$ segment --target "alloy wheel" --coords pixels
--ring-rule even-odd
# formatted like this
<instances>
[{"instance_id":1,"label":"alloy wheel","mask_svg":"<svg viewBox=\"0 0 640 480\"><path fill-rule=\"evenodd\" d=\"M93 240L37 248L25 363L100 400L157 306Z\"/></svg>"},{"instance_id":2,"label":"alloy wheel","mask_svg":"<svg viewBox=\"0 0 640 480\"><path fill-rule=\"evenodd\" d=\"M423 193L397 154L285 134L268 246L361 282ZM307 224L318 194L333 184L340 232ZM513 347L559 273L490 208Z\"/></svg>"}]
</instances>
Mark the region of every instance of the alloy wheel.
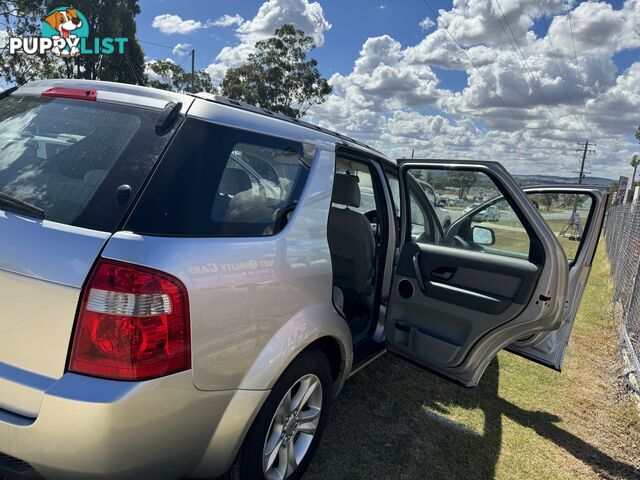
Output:
<instances>
[{"instance_id":1,"label":"alloy wheel","mask_svg":"<svg viewBox=\"0 0 640 480\"><path fill-rule=\"evenodd\" d=\"M285 480L293 474L308 451L315 436L320 420L323 396L321 381L315 374L308 374L297 380L284 396L279 405L273 417L265 439L262 465L265 478L272 480Z\"/></svg>"}]
</instances>

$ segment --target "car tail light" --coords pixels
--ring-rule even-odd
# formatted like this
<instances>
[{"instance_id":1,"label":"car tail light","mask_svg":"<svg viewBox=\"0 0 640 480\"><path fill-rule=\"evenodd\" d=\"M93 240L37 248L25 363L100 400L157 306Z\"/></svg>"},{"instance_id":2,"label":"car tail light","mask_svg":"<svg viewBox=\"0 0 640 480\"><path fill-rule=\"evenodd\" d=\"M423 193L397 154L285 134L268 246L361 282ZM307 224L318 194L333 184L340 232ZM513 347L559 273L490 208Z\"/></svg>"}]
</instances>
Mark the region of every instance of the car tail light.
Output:
<instances>
[{"instance_id":1,"label":"car tail light","mask_svg":"<svg viewBox=\"0 0 640 480\"><path fill-rule=\"evenodd\" d=\"M95 266L84 289L76 324L69 363L69 371L99 377L122 380L140 380L158 377L190 368L190 343L188 298L186 289L180 281L171 275L152 269L110 260L100 259Z\"/></svg>"}]
</instances>

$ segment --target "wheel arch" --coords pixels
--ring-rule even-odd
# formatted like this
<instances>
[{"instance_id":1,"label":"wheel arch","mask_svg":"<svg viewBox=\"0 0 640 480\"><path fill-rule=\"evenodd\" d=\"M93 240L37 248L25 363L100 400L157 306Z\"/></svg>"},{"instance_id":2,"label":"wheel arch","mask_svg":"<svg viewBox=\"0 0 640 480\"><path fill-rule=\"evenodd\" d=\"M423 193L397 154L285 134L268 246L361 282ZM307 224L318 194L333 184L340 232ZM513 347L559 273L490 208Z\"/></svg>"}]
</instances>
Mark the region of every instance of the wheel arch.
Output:
<instances>
[{"instance_id":1,"label":"wheel arch","mask_svg":"<svg viewBox=\"0 0 640 480\"><path fill-rule=\"evenodd\" d=\"M346 323L337 313L332 305L315 305L313 314L315 328L311 329L299 324L303 315L308 322L310 313L296 315L282 327L263 350L229 403L197 467L191 474L195 478L210 477L211 471L220 476L230 468L246 436L267 399L272 388L287 368L303 353L312 349L320 349L327 357L332 375L334 397L339 393L351 370L353 353L351 333ZM254 381L260 385L268 379L267 388L250 388ZM291 347L295 338L296 349ZM264 363L270 357L271 362Z\"/></svg>"},{"instance_id":2,"label":"wheel arch","mask_svg":"<svg viewBox=\"0 0 640 480\"><path fill-rule=\"evenodd\" d=\"M322 349L329 359L334 376L334 394L339 392L351 369L353 356L352 336L348 326L343 318L339 316L333 305L327 302L307 307L300 311L281 326L264 347L247 372L238 388L248 390L270 390L286 369L302 352L309 348L316 347ZM335 359L337 351L340 355L339 362Z\"/></svg>"}]
</instances>

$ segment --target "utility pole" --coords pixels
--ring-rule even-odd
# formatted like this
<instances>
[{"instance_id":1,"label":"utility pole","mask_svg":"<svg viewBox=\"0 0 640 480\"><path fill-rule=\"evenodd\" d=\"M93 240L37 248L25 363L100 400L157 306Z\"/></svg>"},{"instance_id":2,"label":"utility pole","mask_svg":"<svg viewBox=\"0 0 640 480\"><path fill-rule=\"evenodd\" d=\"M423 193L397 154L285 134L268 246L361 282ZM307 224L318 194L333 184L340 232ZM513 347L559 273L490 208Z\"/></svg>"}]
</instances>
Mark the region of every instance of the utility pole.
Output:
<instances>
[{"instance_id":1,"label":"utility pole","mask_svg":"<svg viewBox=\"0 0 640 480\"><path fill-rule=\"evenodd\" d=\"M581 241L583 230L579 216L577 212L578 202L578 196L576 193L575 197L573 209L571 217L568 223L564 226L559 235L567 237L572 240ZM595 149L589 148L589 146L597 146L594 144L590 144L587 138L583 147L581 143L577 144L582 148L576 149L577 152L581 152L582 156L580 168L579 174L578 185L581 185L585 174L592 172L585 172L585 168L586 158L588 153L595 153Z\"/></svg>"},{"instance_id":2,"label":"utility pole","mask_svg":"<svg viewBox=\"0 0 640 480\"><path fill-rule=\"evenodd\" d=\"M195 49L192 49L191 54L191 93L196 93L195 90Z\"/></svg>"},{"instance_id":3,"label":"utility pole","mask_svg":"<svg viewBox=\"0 0 640 480\"><path fill-rule=\"evenodd\" d=\"M579 173L578 184L581 185L585 173L591 173L589 172L585 172L584 170L586 159L587 153L595 153L595 149L589 149L590 144L588 139L584 143L584 148L576 149L577 152L582 152L582 157L580 169ZM591 144L591 146L596 146L596 144ZM577 144L580 145L582 148L582 144Z\"/></svg>"}]
</instances>

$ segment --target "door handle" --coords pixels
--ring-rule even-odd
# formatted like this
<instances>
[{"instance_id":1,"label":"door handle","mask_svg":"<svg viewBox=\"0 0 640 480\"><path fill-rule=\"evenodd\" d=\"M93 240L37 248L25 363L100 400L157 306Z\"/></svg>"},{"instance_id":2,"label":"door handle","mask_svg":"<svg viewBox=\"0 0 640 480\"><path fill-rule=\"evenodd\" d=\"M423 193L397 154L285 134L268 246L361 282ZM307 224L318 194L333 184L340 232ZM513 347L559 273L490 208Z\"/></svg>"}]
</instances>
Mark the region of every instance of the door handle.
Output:
<instances>
[{"instance_id":1,"label":"door handle","mask_svg":"<svg viewBox=\"0 0 640 480\"><path fill-rule=\"evenodd\" d=\"M441 280L447 281L451 279L455 273L457 269L452 267L441 267L434 270L430 273L431 277Z\"/></svg>"}]
</instances>

